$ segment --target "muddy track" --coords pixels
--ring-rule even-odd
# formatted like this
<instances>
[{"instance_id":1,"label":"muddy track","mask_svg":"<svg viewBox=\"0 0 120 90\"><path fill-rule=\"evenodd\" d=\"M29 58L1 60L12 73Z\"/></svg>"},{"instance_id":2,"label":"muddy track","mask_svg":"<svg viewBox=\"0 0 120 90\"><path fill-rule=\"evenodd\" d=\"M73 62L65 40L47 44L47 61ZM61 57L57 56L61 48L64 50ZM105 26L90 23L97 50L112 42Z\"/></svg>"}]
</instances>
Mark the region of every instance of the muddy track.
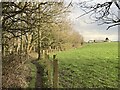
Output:
<instances>
[{"instance_id":1,"label":"muddy track","mask_svg":"<svg viewBox=\"0 0 120 90\"><path fill-rule=\"evenodd\" d=\"M43 88L43 76L44 68L38 63L39 62L35 60L31 62L36 66L37 72L36 73L36 77L35 88Z\"/></svg>"}]
</instances>

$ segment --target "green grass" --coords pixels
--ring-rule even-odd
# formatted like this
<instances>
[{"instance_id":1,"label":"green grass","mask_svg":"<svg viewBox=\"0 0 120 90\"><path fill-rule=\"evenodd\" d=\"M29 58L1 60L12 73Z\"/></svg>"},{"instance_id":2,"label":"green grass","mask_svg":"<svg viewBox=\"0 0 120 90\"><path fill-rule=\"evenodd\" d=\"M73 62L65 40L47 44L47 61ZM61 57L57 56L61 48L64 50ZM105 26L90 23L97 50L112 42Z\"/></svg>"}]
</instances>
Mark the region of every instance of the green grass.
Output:
<instances>
[{"instance_id":1,"label":"green grass","mask_svg":"<svg viewBox=\"0 0 120 90\"><path fill-rule=\"evenodd\" d=\"M31 75L30 75L32 79L29 84L29 87L27 88L35 88L36 76L36 74L37 70L34 64L30 63L31 69Z\"/></svg>"},{"instance_id":2,"label":"green grass","mask_svg":"<svg viewBox=\"0 0 120 90\"><path fill-rule=\"evenodd\" d=\"M116 88L118 83L118 44L117 42L113 42L109 43L105 42L106 43L101 43L87 44L82 47L83 48L76 49L72 49L68 51L65 51L57 53L57 57L59 60L59 83L60 87L73 88L93 87L101 87L99 88L105 87Z\"/></svg>"}]
</instances>

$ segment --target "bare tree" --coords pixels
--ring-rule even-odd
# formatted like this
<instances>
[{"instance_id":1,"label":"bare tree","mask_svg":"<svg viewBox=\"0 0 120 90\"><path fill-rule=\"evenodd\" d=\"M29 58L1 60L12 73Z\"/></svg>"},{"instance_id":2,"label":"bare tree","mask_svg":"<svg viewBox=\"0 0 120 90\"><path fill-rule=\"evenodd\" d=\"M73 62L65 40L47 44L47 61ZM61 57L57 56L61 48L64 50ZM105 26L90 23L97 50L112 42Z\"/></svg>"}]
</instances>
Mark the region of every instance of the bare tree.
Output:
<instances>
[{"instance_id":1,"label":"bare tree","mask_svg":"<svg viewBox=\"0 0 120 90\"><path fill-rule=\"evenodd\" d=\"M120 16L119 18L118 13L114 13L112 11L113 5L115 9L113 9L117 12L117 9L119 13L120 9L120 0L110 0L112 1L101 3L95 3L94 5L89 3L93 1L88 1L80 2L78 5L81 7L84 12L85 13L81 15L77 18L79 18L85 15L90 14L90 18L94 19L97 23L98 20L99 24L108 24L109 25L107 29L107 30L112 27L119 25L120 25Z\"/></svg>"}]
</instances>

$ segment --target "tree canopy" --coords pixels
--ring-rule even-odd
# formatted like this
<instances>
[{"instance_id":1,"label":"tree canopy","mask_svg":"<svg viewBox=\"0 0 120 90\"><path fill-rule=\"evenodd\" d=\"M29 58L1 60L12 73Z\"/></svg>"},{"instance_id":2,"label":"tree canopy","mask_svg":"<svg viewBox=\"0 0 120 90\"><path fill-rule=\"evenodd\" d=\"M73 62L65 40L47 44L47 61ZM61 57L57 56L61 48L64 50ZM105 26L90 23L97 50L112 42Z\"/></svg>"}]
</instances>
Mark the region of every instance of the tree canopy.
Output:
<instances>
[{"instance_id":1,"label":"tree canopy","mask_svg":"<svg viewBox=\"0 0 120 90\"><path fill-rule=\"evenodd\" d=\"M70 22L67 18L68 12L69 11L68 7L69 5L66 7L63 2L51 1L44 0L44 2L2 2L2 18L1 16L2 24L2 44L3 70L3 74L2 79L3 77L3 84L2 82L3 87L9 88L12 87L28 87L29 81L26 80L26 77L28 77L30 72L29 66L28 64L31 60L30 54L33 53L37 53L37 60L42 60L44 55L43 52L45 51L51 53L55 51L61 51L67 49L69 45L71 49L74 43L76 46L80 46L83 41L83 40L82 36L78 33L74 31L70 24ZM74 33L69 33L72 32Z\"/></svg>"}]
</instances>

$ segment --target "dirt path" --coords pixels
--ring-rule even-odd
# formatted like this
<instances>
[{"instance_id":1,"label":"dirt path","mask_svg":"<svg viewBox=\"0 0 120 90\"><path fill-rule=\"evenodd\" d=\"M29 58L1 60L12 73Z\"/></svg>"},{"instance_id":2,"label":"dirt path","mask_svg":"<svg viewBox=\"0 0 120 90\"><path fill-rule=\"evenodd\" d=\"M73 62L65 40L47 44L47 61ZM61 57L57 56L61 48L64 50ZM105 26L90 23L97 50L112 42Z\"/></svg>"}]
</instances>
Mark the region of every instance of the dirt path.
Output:
<instances>
[{"instance_id":1,"label":"dirt path","mask_svg":"<svg viewBox=\"0 0 120 90\"><path fill-rule=\"evenodd\" d=\"M32 61L32 62L36 67L37 71L36 74L36 78L35 87L38 88L43 88L43 78L42 80L43 76L44 68L36 61Z\"/></svg>"},{"instance_id":2,"label":"dirt path","mask_svg":"<svg viewBox=\"0 0 120 90\"><path fill-rule=\"evenodd\" d=\"M31 63L32 63L36 66L37 72L36 73L36 77L35 88L43 88L43 76L44 68L38 63L37 58L38 54L36 53L31 53L29 54L32 59Z\"/></svg>"}]
</instances>

